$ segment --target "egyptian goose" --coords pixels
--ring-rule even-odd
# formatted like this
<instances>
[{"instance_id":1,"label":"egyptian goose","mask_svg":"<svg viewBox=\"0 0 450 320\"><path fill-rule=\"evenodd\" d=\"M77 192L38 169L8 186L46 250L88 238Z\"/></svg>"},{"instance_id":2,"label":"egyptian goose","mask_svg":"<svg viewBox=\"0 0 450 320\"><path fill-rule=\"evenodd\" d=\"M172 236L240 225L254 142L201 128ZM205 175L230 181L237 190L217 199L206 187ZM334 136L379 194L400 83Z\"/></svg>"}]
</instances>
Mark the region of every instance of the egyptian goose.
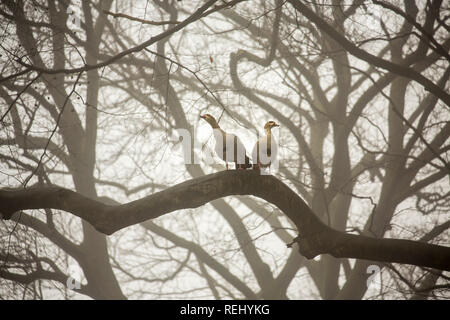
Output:
<instances>
[{"instance_id":1,"label":"egyptian goose","mask_svg":"<svg viewBox=\"0 0 450 320\"><path fill-rule=\"evenodd\" d=\"M254 147L252 153L253 168L257 169L269 167L269 173L270 171L270 166L272 162L271 160L276 158L278 150L276 142L272 134L271 129L275 127L279 127L279 125L273 121L268 121L264 127L265 132L265 136L261 137L257 142Z\"/></svg>"},{"instance_id":2,"label":"egyptian goose","mask_svg":"<svg viewBox=\"0 0 450 320\"><path fill-rule=\"evenodd\" d=\"M246 154L245 147L241 141L236 135L228 133L221 129L215 118L209 114L205 114L200 116L200 117L210 124L213 129L214 138L216 139L215 151L218 156L225 161L227 170L228 170L228 162L234 162L236 166L235 169L245 169L251 167L250 160Z\"/></svg>"}]
</instances>

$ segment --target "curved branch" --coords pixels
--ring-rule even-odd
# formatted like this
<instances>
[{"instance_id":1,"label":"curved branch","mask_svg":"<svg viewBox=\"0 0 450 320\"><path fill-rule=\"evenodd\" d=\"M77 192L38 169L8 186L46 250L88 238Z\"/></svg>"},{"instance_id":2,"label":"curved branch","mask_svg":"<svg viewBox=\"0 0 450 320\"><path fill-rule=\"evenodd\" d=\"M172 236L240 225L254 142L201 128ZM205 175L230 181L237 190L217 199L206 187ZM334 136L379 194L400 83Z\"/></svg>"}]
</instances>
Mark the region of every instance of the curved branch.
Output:
<instances>
[{"instance_id":1,"label":"curved branch","mask_svg":"<svg viewBox=\"0 0 450 320\"><path fill-rule=\"evenodd\" d=\"M218 0L209 0L195 12L190 16L173 27L153 37L137 46L131 48L123 51L118 54L98 63L90 65L86 64L82 67L67 69L48 69L26 64L22 60L17 60L17 62L29 70L33 70L48 74L55 74L62 73L67 74L76 73L98 69L109 65L132 53L138 52L151 45L157 42L182 29L188 25L204 16L206 10L213 6L213 4ZM211 13L216 10L210 10Z\"/></svg>"},{"instance_id":2,"label":"curved branch","mask_svg":"<svg viewBox=\"0 0 450 320\"><path fill-rule=\"evenodd\" d=\"M145 228L165 238L180 247L182 247L194 253L199 261L213 270L243 294L248 299L257 299L256 294L243 282L213 257L209 254L199 245L193 242L184 239L170 232L150 221L140 224Z\"/></svg>"},{"instance_id":3,"label":"curved branch","mask_svg":"<svg viewBox=\"0 0 450 320\"><path fill-rule=\"evenodd\" d=\"M321 254L329 254L341 258L351 258L411 264L445 270L450 270L450 248L416 241L395 239L378 239L365 236L344 233L333 229L322 223L302 199L281 181L272 176L260 175L257 171L250 170L246 171L225 171L189 180L141 199L117 206L107 205L70 190L58 187L37 187L26 189L0 190L0 211L5 219L10 218L15 211L29 209L50 208L63 210L74 214L90 223L99 231L109 235L121 229L180 209L195 208L213 200L232 195L252 195L263 199L275 205L291 219L298 229L300 236L294 239L298 244L300 253L309 259Z\"/></svg>"},{"instance_id":4,"label":"curved branch","mask_svg":"<svg viewBox=\"0 0 450 320\"><path fill-rule=\"evenodd\" d=\"M298 0L289 0L296 10L309 19L320 29L326 33L341 45L347 51L354 56L369 63L399 75L413 80L419 83L428 91L434 94L448 106L450 106L450 95L440 88L426 77L410 68L399 65L375 56L359 48L336 30L307 6Z\"/></svg>"},{"instance_id":5,"label":"curved branch","mask_svg":"<svg viewBox=\"0 0 450 320\"><path fill-rule=\"evenodd\" d=\"M372 2L385 8L388 9L401 16L412 25L422 33L424 37L419 37L424 40L424 43L427 43L431 49L432 49L437 53L445 57L450 62L450 55L447 51L433 36L429 31L421 25L412 17L405 12L404 12L394 5L386 2L382 1L373 0ZM432 9L428 13L432 19L427 16L427 20L434 21L439 12L439 8L442 2L443 1L438 1L433 3ZM430 30L434 24L429 23ZM430 45L431 42L434 46L434 47Z\"/></svg>"}]
</instances>

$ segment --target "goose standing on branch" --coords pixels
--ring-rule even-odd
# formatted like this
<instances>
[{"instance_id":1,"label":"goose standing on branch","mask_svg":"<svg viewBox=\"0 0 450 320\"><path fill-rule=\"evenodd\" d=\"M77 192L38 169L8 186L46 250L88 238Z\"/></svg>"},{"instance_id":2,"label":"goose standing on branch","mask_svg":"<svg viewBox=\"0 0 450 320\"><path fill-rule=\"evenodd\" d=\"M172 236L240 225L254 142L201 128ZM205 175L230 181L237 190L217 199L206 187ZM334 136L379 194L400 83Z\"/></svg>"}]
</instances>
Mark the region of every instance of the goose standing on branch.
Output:
<instances>
[{"instance_id":1,"label":"goose standing on branch","mask_svg":"<svg viewBox=\"0 0 450 320\"><path fill-rule=\"evenodd\" d=\"M228 162L234 162L236 166L235 165L235 169L245 169L251 167L250 160L246 154L245 147L241 141L236 135L228 133L221 129L215 118L209 114L204 114L199 117L203 119L209 123L213 130L214 137L216 142L215 151L218 156L225 161L227 170L228 170Z\"/></svg>"},{"instance_id":2,"label":"goose standing on branch","mask_svg":"<svg viewBox=\"0 0 450 320\"><path fill-rule=\"evenodd\" d=\"M265 136L261 137L257 142L254 147L252 151L252 160L254 169L259 169L268 167L270 173L270 166L273 160L277 158L278 148L276 142L272 134L271 129L275 127L279 127L279 125L273 121L268 121L264 127L265 132Z\"/></svg>"}]
</instances>

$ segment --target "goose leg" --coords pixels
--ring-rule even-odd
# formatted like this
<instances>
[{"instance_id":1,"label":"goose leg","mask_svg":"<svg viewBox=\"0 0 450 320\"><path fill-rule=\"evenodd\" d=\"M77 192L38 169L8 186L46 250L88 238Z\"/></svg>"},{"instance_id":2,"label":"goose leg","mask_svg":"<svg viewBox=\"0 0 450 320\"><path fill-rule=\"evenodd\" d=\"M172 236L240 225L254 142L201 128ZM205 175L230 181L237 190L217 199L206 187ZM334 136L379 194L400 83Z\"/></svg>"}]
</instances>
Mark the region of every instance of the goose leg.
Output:
<instances>
[{"instance_id":1,"label":"goose leg","mask_svg":"<svg viewBox=\"0 0 450 320\"><path fill-rule=\"evenodd\" d=\"M226 161L226 170L228 170L228 163Z\"/></svg>"}]
</instances>

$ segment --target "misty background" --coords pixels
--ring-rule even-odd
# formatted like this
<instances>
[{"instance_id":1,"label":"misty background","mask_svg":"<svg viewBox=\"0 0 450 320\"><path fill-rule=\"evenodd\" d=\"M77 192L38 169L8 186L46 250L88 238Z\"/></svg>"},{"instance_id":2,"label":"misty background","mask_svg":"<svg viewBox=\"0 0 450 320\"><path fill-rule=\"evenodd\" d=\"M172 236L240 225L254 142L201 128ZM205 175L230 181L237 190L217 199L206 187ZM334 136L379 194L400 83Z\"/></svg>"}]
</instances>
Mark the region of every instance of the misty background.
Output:
<instances>
[{"instance_id":1,"label":"misty background","mask_svg":"<svg viewBox=\"0 0 450 320\"><path fill-rule=\"evenodd\" d=\"M214 155L215 163L185 164L176 129L188 129L202 148L195 150L200 158L215 151L211 127L198 117L206 112L214 115L223 130L238 135L249 153L268 120L281 124L274 132L279 147L278 168L271 173L298 194L324 223L340 231L379 238L407 239L448 246L450 242L450 182L449 175L450 139L450 107L444 100L449 91L449 4L444 1L278 1L201 1L187 0L121 1L2 1L0 5L0 119L0 188L18 188L57 185L108 204L128 203L193 178L225 170L225 163ZM275 206L254 196L235 196L218 199L198 208L179 210L118 231L108 237L98 232L88 222L61 210L47 209L25 210L0 223L0 298L5 299L430 299L449 299L449 272L417 266L333 257L325 254L309 260L287 245L297 234L295 225ZM303 4L357 48L394 65L390 70L355 55L294 5ZM191 22L144 48L117 56L173 28L191 16ZM413 71L410 77L395 73L395 65ZM435 85L434 89L425 88L421 76ZM81 284L69 290L68 282ZM200 15L196 10L210 4Z\"/></svg>"}]
</instances>

